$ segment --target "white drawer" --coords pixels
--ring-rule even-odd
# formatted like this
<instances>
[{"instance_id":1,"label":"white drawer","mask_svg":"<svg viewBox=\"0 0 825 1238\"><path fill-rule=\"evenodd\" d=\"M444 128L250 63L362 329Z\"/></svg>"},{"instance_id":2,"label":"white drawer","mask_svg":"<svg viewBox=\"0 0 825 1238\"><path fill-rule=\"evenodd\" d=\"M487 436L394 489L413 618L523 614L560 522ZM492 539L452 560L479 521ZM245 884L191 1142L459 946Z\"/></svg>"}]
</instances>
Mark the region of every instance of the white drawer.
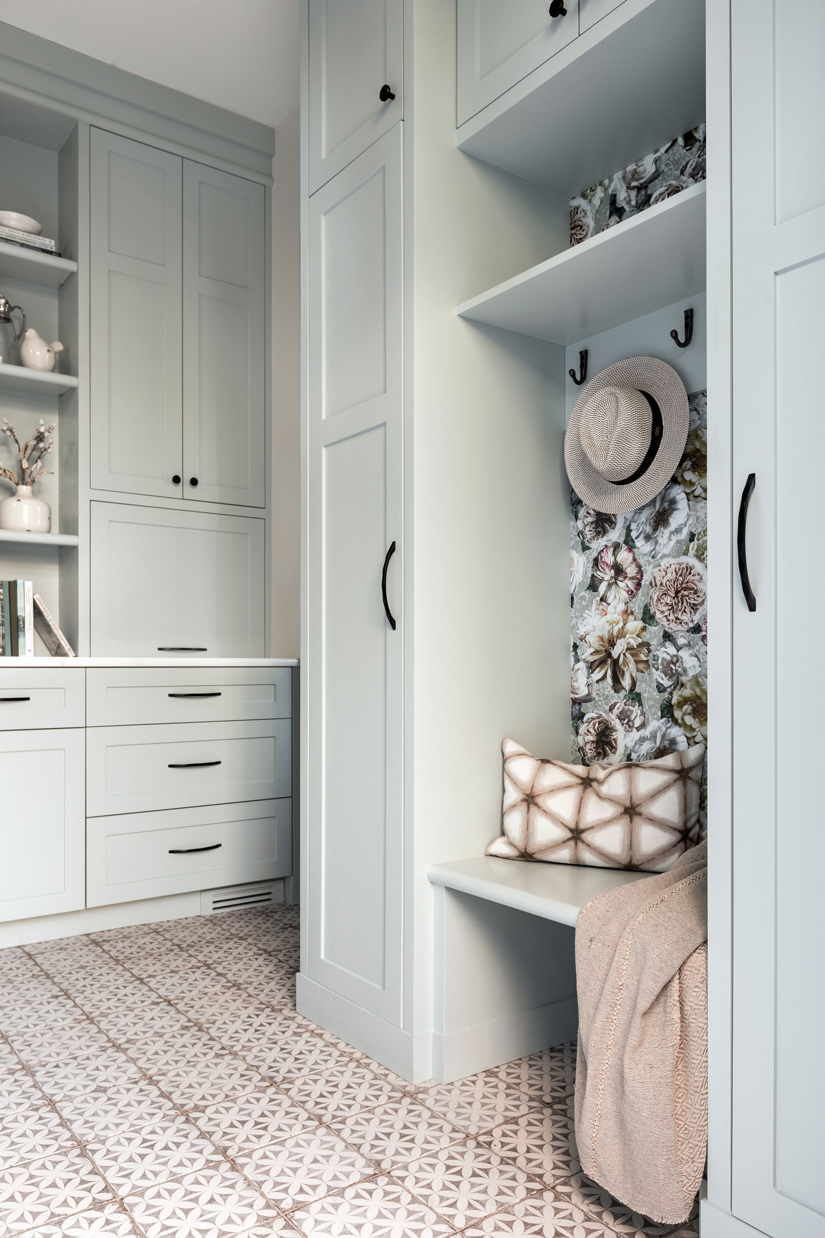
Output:
<instances>
[{"instance_id":1,"label":"white drawer","mask_svg":"<svg viewBox=\"0 0 825 1238\"><path fill-rule=\"evenodd\" d=\"M87 816L94 816L287 797L291 795L291 723L288 719L259 722L209 723L89 728L87 735Z\"/></svg>"},{"instance_id":2,"label":"white drawer","mask_svg":"<svg viewBox=\"0 0 825 1238\"><path fill-rule=\"evenodd\" d=\"M290 668L177 668L90 669L87 674L87 713L89 726L148 724L211 721L242 721L292 717L292 673Z\"/></svg>"},{"instance_id":3,"label":"white drawer","mask_svg":"<svg viewBox=\"0 0 825 1238\"><path fill-rule=\"evenodd\" d=\"M221 885L272 879L292 874L292 802L290 798L216 807L205 807L94 818L87 822L87 906L95 906L212 888Z\"/></svg>"},{"instance_id":4,"label":"white drawer","mask_svg":"<svg viewBox=\"0 0 825 1238\"><path fill-rule=\"evenodd\" d=\"M84 723L84 669L7 668L0 665L0 731L83 727Z\"/></svg>"}]
</instances>

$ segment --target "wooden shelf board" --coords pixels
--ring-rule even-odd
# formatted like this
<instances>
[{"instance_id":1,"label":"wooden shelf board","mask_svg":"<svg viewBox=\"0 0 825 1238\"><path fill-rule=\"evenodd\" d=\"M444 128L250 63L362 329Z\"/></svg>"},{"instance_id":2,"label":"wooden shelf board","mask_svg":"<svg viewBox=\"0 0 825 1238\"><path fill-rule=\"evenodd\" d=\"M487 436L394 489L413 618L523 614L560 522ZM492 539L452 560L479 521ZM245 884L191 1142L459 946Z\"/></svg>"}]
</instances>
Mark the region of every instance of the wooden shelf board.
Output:
<instances>
[{"instance_id":1,"label":"wooden shelf board","mask_svg":"<svg viewBox=\"0 0 825 1238\"><path fill-rule=\"evenodd\" d=\"M37 546L56 547L76 547L80 544L78 535L60 534L41 534L0 530L0 544L25 544Z\"/></svg>"},{"instance_id":2,"label":"wooden shelf board","mask_svg":"<svg viewBox=\"0 0 825 1238\"><path fill-rule=\"evenodd\" d=\"M76 262L70 260L8 244L0 240L0 274L4 279L19 280L57 289L73 274L77 272L78 266Z\"/></svg>"},{"instance_id":3,"label":"wooden shelf board","mask_svg":"<svg viewBox=\"0 0 825 1238\"><path fill-rule=\"evenodd\" d=\"M706 285L705 183L694 186L669 199L460 305L456 311L462 317L565 346L701 292Z\"/></svg>"},{"instance_id":4,"label":"wooden shelf board","mask_svg":"<svg viewBox=\"0 0 825 1238\"><path fill-rule=\"evenodd\" d=\"M625 0L617 8L457 130L457 145L465 152L569 198L576 195L705 120L705 24L703 0Z\"/></svg>"},{"instance_id":5,"label":"wooden shelf board","mask_svg":"<svg viewBox=\"0 0 825 1238\"><path fill-rule=\"evenodd\" d=\"M78 379L72 376L51 372L45 372L14 365L0 364L0 389L11 390L41 395L56 396L78 386Z\"/></svg>"}]
</instances>

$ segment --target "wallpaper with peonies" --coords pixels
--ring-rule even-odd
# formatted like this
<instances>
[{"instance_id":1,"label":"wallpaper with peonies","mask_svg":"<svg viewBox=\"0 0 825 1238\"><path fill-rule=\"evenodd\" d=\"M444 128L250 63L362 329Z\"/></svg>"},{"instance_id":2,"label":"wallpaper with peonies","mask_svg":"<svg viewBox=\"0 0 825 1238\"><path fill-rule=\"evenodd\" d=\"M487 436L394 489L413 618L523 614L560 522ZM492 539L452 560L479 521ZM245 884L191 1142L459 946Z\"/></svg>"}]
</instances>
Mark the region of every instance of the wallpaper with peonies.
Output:
<instances>
[{"instance_id":1,"label":"wallpaper with peonies","mask_svg":"<svg viewBox=\"0 0 825 1238\"><path fill-rule=\"evenodd\" d=\"M627 515L600 514L572 495L571 587L573 616L571 676L573 759L585 764L645 760L707 740L706 608L707 517L706 512L706 391L690 395L690 430L683 458L672 480L650 504Z\"/></svg>"}]
</instances>

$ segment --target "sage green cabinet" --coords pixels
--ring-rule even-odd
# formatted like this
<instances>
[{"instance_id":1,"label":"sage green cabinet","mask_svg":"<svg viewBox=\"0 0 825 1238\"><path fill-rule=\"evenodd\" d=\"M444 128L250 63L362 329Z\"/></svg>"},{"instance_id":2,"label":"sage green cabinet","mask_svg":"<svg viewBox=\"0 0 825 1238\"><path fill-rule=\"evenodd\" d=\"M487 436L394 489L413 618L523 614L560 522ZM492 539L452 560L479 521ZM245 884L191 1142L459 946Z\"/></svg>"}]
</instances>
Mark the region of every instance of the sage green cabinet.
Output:
<instances>
[{"instance_id":1,"label":"sage green cabinet","mask_svg":"<svg viewBox=\"0 0 825 1238\"><path fill-rule=\"evenodd\" d=\"M91 145L91 351L92 487L99 490L264 508L266 500L265 279L267 264L264 186L93 127Z\"/></svg>"}]
</instances>

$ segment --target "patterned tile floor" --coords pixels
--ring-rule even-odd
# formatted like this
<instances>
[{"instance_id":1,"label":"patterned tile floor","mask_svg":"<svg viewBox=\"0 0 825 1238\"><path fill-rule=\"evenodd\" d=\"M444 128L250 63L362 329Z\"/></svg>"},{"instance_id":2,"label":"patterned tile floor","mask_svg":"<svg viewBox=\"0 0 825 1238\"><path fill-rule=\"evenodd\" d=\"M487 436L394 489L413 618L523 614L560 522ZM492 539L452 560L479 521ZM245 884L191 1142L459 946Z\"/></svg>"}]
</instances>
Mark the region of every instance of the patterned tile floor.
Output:
<instances>
[{"instance_id":1,"label":"patterned tile floor","mask_svg":"<svg viewBox=\"0 0 825 1238\"><path fill-rule=\"evenodd\" d=\"M208 1238L341 1235L357 1238L440 1238L458 1233L470 1238L538 1235L577 1238L628 1236L695 1238L695 1227L662 1228L633 1215L579 1173L571 1113L574 1061L570 1045L535 1055L453 1084L412 1086L295 1013L293 976L298 966L297 909L277 906L97 933L0 951L0 1237L73 1238L84 1234L115 1238Z\"/></svg>"}]
</instances>

